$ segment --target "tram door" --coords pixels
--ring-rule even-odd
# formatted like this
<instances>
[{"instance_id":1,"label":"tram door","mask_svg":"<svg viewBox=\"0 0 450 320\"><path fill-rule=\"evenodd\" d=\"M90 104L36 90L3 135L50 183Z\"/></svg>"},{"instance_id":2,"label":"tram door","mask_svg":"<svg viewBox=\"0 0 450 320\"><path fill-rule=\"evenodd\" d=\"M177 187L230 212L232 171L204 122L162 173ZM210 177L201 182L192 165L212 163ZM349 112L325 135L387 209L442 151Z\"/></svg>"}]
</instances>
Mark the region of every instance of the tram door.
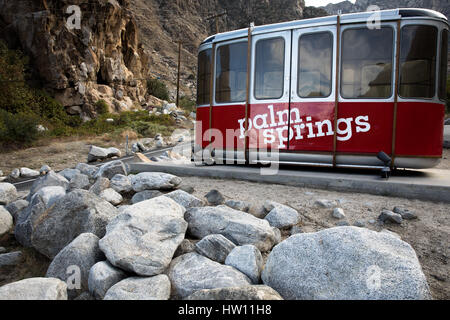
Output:
<instances>
[{"instance_id":1,"label":"tram door","mask_svg":"<svg viewBox=\"0 0 450 320\"><path fill-rule=\"evenodd\" d=\"M326 164L333 163L329 152L333 152L334 134L335 94L336 87L335 82L336 62L336 26L320 27L294 30L292 38L292 69L290 99L290 112L291 116L290 127L291 140L289 142L289 151L295 153L305 153L312 152L324 155L315 158L314 162Z\"/></svg>"},{"instance_id":2,"label":"tram door","mask_svg":"<svg viewBox=\"0 0 450 320\"><path fill-rule=\"evenodd\" d=\"M258 150L260 152L279 150L281 152L288 150L289 103L290 75L291 47L291 37L292 31L268 33L263 35L253 35L252 40L251 76L250 83L248 118L248 133L249 135L248 146L250 162L254 161Z\"/></svg>"}]
</instances>

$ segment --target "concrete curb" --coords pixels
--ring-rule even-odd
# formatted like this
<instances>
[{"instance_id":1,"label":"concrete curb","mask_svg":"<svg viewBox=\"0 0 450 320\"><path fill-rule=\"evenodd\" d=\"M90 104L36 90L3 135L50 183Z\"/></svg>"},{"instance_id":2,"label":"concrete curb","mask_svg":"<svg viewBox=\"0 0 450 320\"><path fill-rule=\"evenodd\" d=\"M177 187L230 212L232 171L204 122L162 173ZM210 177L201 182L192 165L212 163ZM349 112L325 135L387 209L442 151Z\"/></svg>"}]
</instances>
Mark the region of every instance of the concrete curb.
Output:
<instances>
[{"instance_id":1,"label":"concrete curb","mask_svg":"<svg viewBox=\"0 0 450 320\"><path fill-rule=\"evenodd\" d=\"M380 179L377 171L370 174L308 171L291 170L281 169L277 175L269 176L260 175L260 169L253 167L231 166L195 166L194 164L186 165L154 164L130 163L131 172L165 172L180 176L194 176L238 180L244 180L253 182L266 183L340 191L362 193L438 202L450 203L450 172L438 173L421 172L413 171L411 176L405 176L393 177L388 181Z\"/></svg>"}]
</instances>

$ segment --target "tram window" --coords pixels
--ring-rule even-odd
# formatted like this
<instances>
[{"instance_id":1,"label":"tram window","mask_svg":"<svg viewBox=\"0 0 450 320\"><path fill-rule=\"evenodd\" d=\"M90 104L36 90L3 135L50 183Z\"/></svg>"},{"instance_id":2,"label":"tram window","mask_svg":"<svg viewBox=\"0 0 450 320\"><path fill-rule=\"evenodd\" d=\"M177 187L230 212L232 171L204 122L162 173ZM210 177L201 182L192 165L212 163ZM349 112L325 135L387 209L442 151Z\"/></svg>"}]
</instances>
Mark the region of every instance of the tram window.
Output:
<instances>
[{"instance_id":1,"label":"tram window","mask_svg":"<svg viewBox=\"0 0 450 320\"><path fill-rule=\"evenodd\" d=\"M446 91L447 81L448 53L448 38L449 34L448 30L443 30L442 34L441 45L440 63L439 94L439 98L443 100L447 99L447 93Z\"/></svg>"},{"instance_id":2,"label":"tram window","mask_svg":"<svg viewBox=\"0 0 450 320\"><path fill-rule=\"evenodd\" d=\"M256 44L255 80L255 99L278 99L283 96L284 84L285 45L285 42L283 38L274 38L270 39L259 40Z\"/></svg>"},{"instance_id":3,"label":"tram window","mask_svg":"<svg viewBox=\"0 0 450 320\"><path fill-rule=\"evenodd\" d=\"M328 32L323 32L319 33L309 34L301 36L299 41L298 84L298 95L303 98L327 97L331 94L333 57L333 35Z\"/></svg>"},{"instance_id":4,"label":"tram window","mask_svg":"<svg viewBox=\"0 0 450 320\"><path fill-rule=\"evenodd\" d=\"M383 27L379 29L372 30L367 28L355 29L348 29L343 32L343 38L341 84L341 93L342 97L350 99L359 98L373 98L377 99L388 98L392 95L393 36L393 29L389 27Z\"/></svg>"},{"instance_id":5,"label":"tram window","mask_svg":"<svg viewBox=\"0 0 450 320\"><path fill-rule=\"evenodd\" d=\"M216 102L220 103L235 102L245 102L246 98L247 52L247 42L241 42L220 46L217 51L216 68L216 88L215 92L216 96Z\"/></svg>"},{"instance_id":6,"label":"tram window","mask_svg":"<svg viewBox=\"0 0 450 320\"><path fill-rule=\"evenodd\" d=\"M405 98L433 98L435 95L437 43L438 32L436 27L423 25L413 25L403 27L401 36L400 75L400 86L399 95Z\"/></svg>"},{"instance_id":7,"label":"tram window","mask_svg":"<svg viewBox=\"0 0 450 320\"><path fill-rule=\"evenodd\" d=\"M198 69L197 92L197 104L200 105L210 104L210 97L211 89L210 91L211 77L211 56L212 50L210 49L199 52L198 65Z\"/></svg>"}]
</instances>

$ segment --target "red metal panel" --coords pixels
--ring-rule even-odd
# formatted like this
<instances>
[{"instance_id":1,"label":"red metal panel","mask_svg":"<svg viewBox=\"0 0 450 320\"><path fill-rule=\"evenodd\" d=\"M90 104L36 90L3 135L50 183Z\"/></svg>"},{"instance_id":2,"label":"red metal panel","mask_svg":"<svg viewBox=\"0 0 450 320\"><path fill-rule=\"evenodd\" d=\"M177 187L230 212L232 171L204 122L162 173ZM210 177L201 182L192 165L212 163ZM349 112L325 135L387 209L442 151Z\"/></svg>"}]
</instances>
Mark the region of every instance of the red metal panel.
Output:
<instances>
[{"instance_id":1,"label":"red metal panel","mask_svg":"<svg viewBox=\"0 0 450 320\"><path fill-rule=\"evenodd\" d=\"M209 138L205 133L209 128L209 116L210 108L208 107L198 107L196 112L196 116L195 139L196 145L203 147L201 148L206 148L209 144Z\"/></svg>"},{"instance_id":2,"label":"red metal panel","mask_svg":"<svg viewBox=\"0 0 450 320\"><path fill-rule=\"evenodd\" d=\"M245 133L245 129L241 131L240 123L242 123L242 127L245 128L245 105L231 105L229 106L214 106L212 109L212 128L217 130L212 131L214 137L212 145L214 148L221 149L236 150L245 148L245 141L243 138L243 134ZM220 131L220 135L216 134Z\"/></svg>"},{"instance_id":3,"label":"red metal panel","mask_svg":"<svg viewBox=\"0 0 450 320\"><path fill-rule=\"evenodd\" d=\"M340 102L338 112L338 129L337 152L360 153L376 153L383 151L388 154L391 154L392 148L393 116L394 102Z\"/></svg>"},{"instance_id":4,"label":"red metal panel","mask_svg":"<svg viewBox=\"0 0 450 320\"><path fill-rule=\"evenodd\" d=\"M423 156L442 156L443 137L445 110L444 104L417 102L398 102L398 109L396 147L396 154L400 155Z\"/></svg>"}]
</instances>

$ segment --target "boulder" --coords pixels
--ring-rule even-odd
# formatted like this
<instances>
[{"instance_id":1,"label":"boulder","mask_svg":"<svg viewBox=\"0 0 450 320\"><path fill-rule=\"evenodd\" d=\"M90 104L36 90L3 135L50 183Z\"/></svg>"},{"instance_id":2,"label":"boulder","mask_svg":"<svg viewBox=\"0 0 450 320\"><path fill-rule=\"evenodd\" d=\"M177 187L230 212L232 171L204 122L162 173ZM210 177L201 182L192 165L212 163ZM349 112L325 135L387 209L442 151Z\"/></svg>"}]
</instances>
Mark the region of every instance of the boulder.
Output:
<instances>
[{"instance_id":1,"label":"boulder","mask_svg":"<svg viewBox=\"0 0 450 320\"><path fill-rule=\"evenodd\" d=\"M13 185L9 183L0 183L0 205L8 205L8 204L17 200L18 196L17 190L14 185Z\"/></svg>"},{"instance_id":2,"label":"boulder","mask_svg":"<svg viewBox=\"0 0 450 320\"><path fill-rule=\"evenodd\" d=\"M294 209L284 205L272 201L265 204L266 211L270 207L269 213L263 218L268 221L271 226L282 229L291 227L299 223L301 219L300 214Z\"/></svg>"},{"instance_id":3,"label":"boulder","mask_svg":"<svg viewBox=\"0 0 450 320\"><path fill-rule=\"evenodd\" d=\"M76 190L69 193L58 201L42 216L34 223L34 228L31 239L33 247L40 252L50 258L55 257L61 249L62 249L78 236L83 233L92 233L101 239L105 234L106 230L106 226L118 213L116 208L106 201L87 191L83 190Z\"/></svg>"},{"instance_id":4,"label":"boulder","mask_svg":"<svg viewBox=\"0 0 450 320\"><path fill-rule=\"evenodd\" d=\"M187 239L184 239L178 247L174 254L174 258L175 258L184 254L193 252L196 250L195 243Z\"/></svg>"},{"instance_id":5,"label":"boulder","mask_svg":"<svg viewBox=\"0 0 450 320\"><path fill-rule=\"evenodd\" d=\"M95 264L89 271L88 284L90 294L97 299L103 299L110 288L119 282L127 277L126 273L119 269L112 266L108 261L102 261Z\"/></svg>"},{"instance_id":6,"label":"boulder","mask_svg":"<svg viewBox=\"0 0 450 320\"><path fill-rule=\"evenodd\" d=\"M6 208L10 213L12 216L14 221L17 221L18 217L23 210L28 207L29 203L28 201L24 200L18 200L14 202L13 202L6 206Z\"/></svg>"},{"instance_id":7,"label":"boulder","mask_svg":"<svg viewBox=\"0 0 450 320\"><path fill-rule=\"evenodd\" d=\"M177 190L164 195L169 198L170 198L185 208L200 207L204 205L203 201L192 195L182 190Z\"/></svg>"},{"instance_id":8,"label":"boulder","mask_svg":"<svg viewBox=\"0 0 450 320\"><path fill-rule=\"evenodd\" d=\"M131 181L134 192L140 192L146 190L170 190L174 189L182 182L181 178L170 174L157 172L145 172L137 174L131 177Z\"/></svg>"},{"instance_id":9,"label":"boulder","mask_svg":"<svg viewBox=\"0 0 450 320\"><path fill-rule=\"evenodd\" d=\"M179 205L171 199L164 197L159 197L139 203L128 208L109 223L105 237L100 242L100 247L105 254L108 260L115 266L128 271L134 272L139 275L146 276L153 276L164 272L170 263L176 250L184 238L187 227L187 223L183 220L184 208Z\"/></svg>"},{"instance_id":10,"label":"boulder","mask_svg":"<svg viewBox=\"0 0 450 320\"><path fill-rule=\"evenodd\" d=\"M23 178L34 178L40 176L40 175L39 171L34 170L24 167L22 168L20 168L20 176Z\"/></svg>"},{"instance_id":11,"label":"boulder","mask_svg":"<svg viewBox=\"0 0 450 320\"><path fill-rule=\"evenodd\" d=\"M235 210L225 206L219 206L217 207L209 207L191 208L186 211L185 218L189 225L188 229L190 234L200 239L211 234L221 234L237 245L253 244L260 250L264 252L270 250L275 243L276 239L274 232L269 224L266 220L259 219L247 213Z\"/></svg>"},{"instance_id":12,"label":"boulder","mask_svg":"<svg viewBox=\"0 0 450 320\"><path fill-rule=\"evenodd\" d=\"M231 266L240 271L244 274L251 280L254 285L260 283L261 272L263 267L263 260L262 256L260 252L255 246L251 245L246 245L244 246L239 246L233 249L227 257L226 256L225 264Z\"/></svg>"},{"instance_id":13,"label":"boulder","mask_svg":"<svg viewBox=\"0 0 450 320\"><path fill-rule=\"evenodd\" d=\"M122 161L118 160L117 160L105 164L100 167L95 177L95 178L104 177L110 179L114 177L114 176L118 174L127 175L127 170L125 165Z\"/></svg>"},{"instance_id":14,"label":"boulder","mask_svg":"<svg viewBox=\"0 0 450 320\"><path fill-rule=\"evenodd\" d=\"M110 187L116 191L117 192L123 194L125 193L129 193L133 190L132 187L130 179L126 176L121 174L116 174L110 181Z\"/></svg>"},{"instance_id":15,"label":"boulder","mask_svg":"<svg viewBox=\"0 0 450 320\"><path fill-rule=\"evenodd\" d=\"M55 278L30 278L5 285L0 288L0 300L67 300L67 286L65 282Z\"/></svg>"},{"instance_id":16,"label":"boulder","mask_svg":"<svg viewBox=\"0 0 450 320\"><path fill-rule=\"evenodd\" d=\"M107 149L108 157L108 158L117 157L121 157L122 155L121 151L118 149L114 147L111 147Z\"/></svg>"},{"instance_id":17,"label":"boulder","mask_svg":"<svg viewBox=\"0 0 450 320\"><path fill-rule=\"evenodd\" d=\"M105 295L104 300L168 300L171 292L171 286L169 278L165 275L158 275L153 277L133 277L123 280L111 287Z\"/></svg>"},{"instance_id":18,"label":"boulder","mask_svg":"<svg viewBox=\"0 0 450 320\"><path fill-rule=\"evenodd\" d=\"M229 253L236 247L235 244L220 234L215 234L213 235L209 235L203 238L203 239L196 243L195 247L197 252L202 255L212 260L220 263L224 263Z\"/></svg>"},{"instance_id":19,"label":"boulder","mask_svg":"<svg viewBox=\"0 0 450 320\"><path fill-rule=\"evenodd\" d=\"M100 261L104 260L104 256L98 246L99 238L90 232L81 234L59 252L53 260L48 269L45 277L60 279L68 284L68 296L73 299L83 292L88 290L88 280L91 267ZM76 283L76 280L72 282L70 277L79 276L80 283ZM80 269L77 270L70 270L74 266Z\"/></svg>"},{"instance_id":20,"label":"boulder","mask_svg":"<svg viewBox=\"0 0 450 320\"><path fill-rule=\"evenodd\" d=\"M215 206L223 204L225 200L224 196L217 190L212 190L206 194L205 197L210 205L213 206Z\"/></svg>"},{"instance_id":21,"label":"boulder","mask_svg":"<svg viewBox=\"0 0 450 320\"><path fill-rule=\"evenodd\" d=\"M77 169L66 168L58 173L69 181L71 181L73 177L77 175L82 173Z\"/></svg>"},{"instance_id":22,"label":"boulder","mask_svg":"<svg viewBox=\"0 0 450 320\"><path fill-rule=\"evenodd\" d=\"M338 227L323 230L319 232L299 234L292 236L275 247L269 256L262 274L262 279L265 284L275 289L284 299L331 300L388 300L393 299L397 300L430 299L431 297L428 285L415 252L409 244L389 234L356 227Z\"/></svg>"},{"instance_id":23,"label":"boulder","mask_svg":"<svg viewBox=\"0 0 450 320\"><path fill-rule=\"evenodd\" d=\"M99 160L103 160L108 158L108 154L109 154L107 149L95 146L91 146L88 156L88 162L93 162Z\"/></svg>"},{"instance_id":24,"label":"boulder","mask_svg":"<svg viewBox=\"0 0 450 320\"><path fill-rule=\"evenodd\" d=\"M60 199L66 195L66 191L63 187L57 186L51 186L49 187L45 187L41 189L33 195L33 197L37 195L39 195L42 199L47 209L48 208L50 207Z\"/></svg>"},{"instance_id":25,"label":"boulder","mask_svg":"<svg viewBox=\"0 0 450 320\"><path fill-rule=\"evenodd\" d=\"M123 201L123 197L117 192L113 189L112 188L108 188L100 193L100 198L101 198L116 206L122 203Z\"/></svg>"},{"instance_id":26,"label":"boulder","mask_svg":"<svg viewBox=\"0 0 450 320\"><path fill-rule=\"evenodd\" d=\"M47 187L54 186L58 186L62 187L66 190L67 190L69 186L69 182L67 179L51 170L47 175L41 177L33 183L28 197L27 200L30 201L32 196L41 189Z\"/></svg>"},{"instance_id":27,"label":"boulder","mask_svg":"<svg viewBox=\"0 0 450 320\"><path fill-rule=\"evenodd\" d=\"M4 235L9 233L9 232L13 227L13 218L9 212L5 207L1 206L0 207L0 237L2 237Z\"/></svg>"},{"instance_id":28,"label":"boulder","mask_svg":"<svg viewBox=\"0 0 450 320\"><path fill-rule=\"evenodd\" d=\"M131 200L132 204L137 204L137 203L152 199L163 195L160 191L156 190L147 190L145 191L139 192L134 195Z\"/></svg>"},{"instance_id":29,"label":"boulder","mask_svg":"<svg viewBox=\"0 0 450 320\"><path fill-rule=\"evenodd\" d=\"M72 179L70 181L69 188L70 190L79 189L88 190L90 187L91 186L89 178L87 175L79 173L79 174L74 175Z\"/></svg>"},{"instance_id":30,"label":"boulder","mask_svg":"<svg viewBox=\"0 0 450 320\"><path fill-rule=\"evenodd\" d=\"M190 295L184 300L220 300L224 301L243 300L250 300L254 301L263 300L284 300L276 291L269 287L264 285L247 285L249 286L236 287L232 287L213 289L207 289L199 290Z\"/></svg>"},{"instance_id":31,"label":"boulder","mask_svg":"<svg viewBox=\"0 0 450 320\"><path fill-rule=\"evenodd\" d=\"M87 175L90 179L94 179L99 169L98 167L91 165L83 163L79 163L76 167L77 171L78 170L83 174Z\"/></svg>"},{"instance_id":32,"label":"boulder","mask_svg":"<svg viewBox=\"0 0 450 320\"><path fill-rule=\"evenodd\" d=\"M15 251L17 252L12 252L8 253L0 254L0 267L15 266L19 264L22 260L23 255L21 251Z\"/></svg>"},{"instance_id":33,"label":"boulder","mask_svg":"<svg viewBox=\"0 0 450 320\"><path fill-rule=\"evenodd\" d=\"M20 178L20 169L16 168L14 169L13 169L9 176L11 179L15 180Z\"/></svg>"},{"instance_id":34,"label":"boulder","mask_svg":"<svg viewBox=\"0 0 450 320\"><path fill-rule=\"evenodd\" d=\"M89 192L99 195L105 190L109 188L110 188L110 181L109 179L104 177L100 177L99 179L98 177L94 184L90 187Z\"/></svg>"},{"instance_id":35,"label":"boulder","mask_svg":"<svg viewBox=\"0 0 450 320\"><path fill-rule=\"evenodd\" d=\"M174 296L184 298L199 290L206 289L211 289L229 287L237 287L246 286L250 284L248 277L232 267L223 265L196 253L189 253L174 259L171 263L168 271L168 275L171 281Z\"/></svg>"},{"instance_id":36,"label":"boulder","mask_svg":"<svg viewBox=\"0 0 450 320\"><path fill-rule=\"evenodd\" d=\"M253 204L243 201L231 200L227 200L225 203L225 205L233 209L245 212L249 212L252 205Z\"/></svg>"}]
</instances>

